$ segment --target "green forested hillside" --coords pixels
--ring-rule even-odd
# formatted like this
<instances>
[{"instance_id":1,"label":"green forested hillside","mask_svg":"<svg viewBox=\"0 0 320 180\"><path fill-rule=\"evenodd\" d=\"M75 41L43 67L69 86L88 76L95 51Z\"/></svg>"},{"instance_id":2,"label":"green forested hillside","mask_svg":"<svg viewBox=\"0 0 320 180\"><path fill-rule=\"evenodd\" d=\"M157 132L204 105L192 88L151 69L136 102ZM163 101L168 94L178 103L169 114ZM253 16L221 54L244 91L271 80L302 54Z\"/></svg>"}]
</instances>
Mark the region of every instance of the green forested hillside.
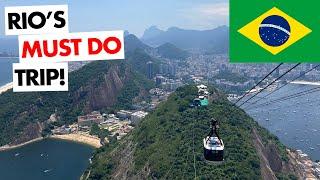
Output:
<instances>
[{"instance_id":1,"label":"green forested hillside","mask_svg":"<svg viewBox=\"0 0 320 180\"><path fill-rule=\"evenodd\" d=\"M223 96L216 91L212 89L213 101L209 106L196 109L189 108L189 104L196 94L198 90L192 86L186 86L177 90L168 100L160 105L156 111L147 116L133 132L125 138L119 142L113 142L99 149L94 155L93 162L84 175L84 177L89 175L89 179L182 179L192 179L196 176L199 179L261 179L260 164L259 157L253 143L252 129L257 129L262 137L264 143L275 143L284 163L287 160L284 146L280 144L278 140L264 129L260 127L249 117L241 110L227 102ZM209 121L213 117L221 122L221 126L220 134L225 143L225 163L218 165L214 165L206 163L203 158L203 150L202 139L209 133ZM283 173L279 170L278 176L286 178L287 174Z\"/></svg>"},{"instance_id":2,"label":"green forested hillside","mask_svg":"<svg viewBox=\"0 0 320 180\"><path fill-rule=\"evenodd\" d=\"M170 43L166 43L156 48L157 49L159 54L163 57L173 59L182 59L182 60L186 59L189 55L190 54L186 51L182 50L178 48L172 44Z\"/></svg>"},{"instance_id":3,"label":"green forested hillside","mask_svg":"<svg viewBox=\"0 0 320 180\"><path fill-rule=\"evenodd\" d=\"M59 118L58 124L67 124L75 122L78 116L96 110L105 110L114 108L118 109L123 108L127 109L131 107L134 98L138 96L141 91L146 91L153 86L152 82L146 79L144 75L144 63L151 61L157 62L146 54L139 51L135 51L127 54L127 60L105 61L98 61L88 64L82 68L69 74L69 92L52 92L14 93L9 91L0 95L0 146L10 143L16 144L38 137L37 133L39 129L37 122L45 122L54 112ZM141 62L140 68L134 65Z\"/></svg>"}]
</instances>

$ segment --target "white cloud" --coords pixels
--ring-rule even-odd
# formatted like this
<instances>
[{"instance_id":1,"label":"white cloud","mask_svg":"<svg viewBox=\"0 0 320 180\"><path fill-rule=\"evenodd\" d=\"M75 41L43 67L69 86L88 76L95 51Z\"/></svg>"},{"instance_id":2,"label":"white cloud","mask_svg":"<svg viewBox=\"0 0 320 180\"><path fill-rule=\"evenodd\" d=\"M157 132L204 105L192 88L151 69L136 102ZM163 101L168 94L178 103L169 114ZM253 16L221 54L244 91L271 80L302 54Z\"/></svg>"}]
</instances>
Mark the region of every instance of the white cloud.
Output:
<instances>
[{"instance_id":1,"label":"white cloud","mask_svg":"<svg viewBox=\"0 0 320 180\"><path fill-rule=\"evenodd\" d=\"M211 4L203 4L187 9L182 9L178 10L178 14L186 21L186 26L202 28L204 29L206 28L210 28L222 25L228 25L229 23L229 4L227 3L213 3Z\"/></svg>"},{"instance_id":2,"label":"white cloud","mask_svg":"<svg viewBox=\"0 0 320 180\"><path fill-rule=\"evenodd\" d=\"M200 14L208 16L228 16L229 14L229 7L228 3L216 3L218 4L202 5L198 6L200 7L195 8Z\"/></svg>"}]
</instances>

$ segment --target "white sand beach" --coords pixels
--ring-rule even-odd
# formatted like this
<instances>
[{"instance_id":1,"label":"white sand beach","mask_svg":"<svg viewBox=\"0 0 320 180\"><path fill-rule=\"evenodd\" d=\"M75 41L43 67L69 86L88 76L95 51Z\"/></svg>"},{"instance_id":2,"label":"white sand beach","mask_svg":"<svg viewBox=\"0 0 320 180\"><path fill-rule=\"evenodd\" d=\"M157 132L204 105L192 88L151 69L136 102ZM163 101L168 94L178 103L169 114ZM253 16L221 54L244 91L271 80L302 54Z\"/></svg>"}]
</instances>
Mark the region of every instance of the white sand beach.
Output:
<instances>
[{"instance_id":1,"label":"white sand beach","mask_svg":"<svg viewBox=\"0 0 320 180\"><path fill-rule=\"evenodd\" d=\"M66 140L82 143L89 145L93 147L98 148L102 146L100 143L100 139L97 137L85 134L79 133L71 133L73 134L57 135L50 136L50 138Z\"/></svg>"}]
</instances>

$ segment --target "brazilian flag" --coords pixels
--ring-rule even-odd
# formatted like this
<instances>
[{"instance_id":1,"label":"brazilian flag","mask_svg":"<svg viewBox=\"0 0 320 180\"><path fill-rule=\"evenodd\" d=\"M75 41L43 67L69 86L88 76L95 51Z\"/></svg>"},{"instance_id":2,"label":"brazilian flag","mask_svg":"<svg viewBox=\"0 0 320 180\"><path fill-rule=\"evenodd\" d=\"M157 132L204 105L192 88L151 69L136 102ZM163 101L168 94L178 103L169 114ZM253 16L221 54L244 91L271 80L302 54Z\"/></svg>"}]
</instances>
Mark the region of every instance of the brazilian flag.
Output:
<instances>
[{"instance_id":1,"label":"brazilian flag","mask_svg":"<svg viewBox=\"0 0 320 180\"><path fill-rule=\"evenodd\" d=\"M259 62L263 63L268 62L276 63L285 62L289 63L306 62L320 62L320 1L316 0L305 1L297 0L230 0L230 61L237 63Z\"/></svg>"}]
</instances>

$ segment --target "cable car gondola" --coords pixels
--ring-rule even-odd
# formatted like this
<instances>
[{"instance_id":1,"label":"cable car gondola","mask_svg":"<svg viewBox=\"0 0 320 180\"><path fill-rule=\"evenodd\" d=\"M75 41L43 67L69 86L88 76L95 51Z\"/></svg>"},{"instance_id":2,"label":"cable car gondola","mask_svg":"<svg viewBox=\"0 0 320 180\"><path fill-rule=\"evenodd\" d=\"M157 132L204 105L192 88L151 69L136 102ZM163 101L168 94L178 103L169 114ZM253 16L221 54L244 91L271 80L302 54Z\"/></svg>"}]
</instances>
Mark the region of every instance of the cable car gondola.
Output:
<instances>
[{"instance_id":1,"label":"cable car gondola","mask_svg":"<svg viewBox=\"0 0 320 180\"><path fill-rule=\"evenodd\" d=\"M193 101L193 106L196 107L201 106L201 100L199 98L195 98Z\"/></svg>"},{"instance_id":2,"label":"cable car gondola","mask_svg":"<svg viewBox=\"0 0 320 180\"><path fill-rule=\"evenodd\" d=\"M207 161L212 162L222 162L224 159L224 144L222 140L220 138L218 134L218 130L217 129L219 128L218 121L217 121L214 119L212 119L211 124L211 130L207 137L206 136L203 140L204 148L204 157Z\"/></svg>"}]
</instances>

